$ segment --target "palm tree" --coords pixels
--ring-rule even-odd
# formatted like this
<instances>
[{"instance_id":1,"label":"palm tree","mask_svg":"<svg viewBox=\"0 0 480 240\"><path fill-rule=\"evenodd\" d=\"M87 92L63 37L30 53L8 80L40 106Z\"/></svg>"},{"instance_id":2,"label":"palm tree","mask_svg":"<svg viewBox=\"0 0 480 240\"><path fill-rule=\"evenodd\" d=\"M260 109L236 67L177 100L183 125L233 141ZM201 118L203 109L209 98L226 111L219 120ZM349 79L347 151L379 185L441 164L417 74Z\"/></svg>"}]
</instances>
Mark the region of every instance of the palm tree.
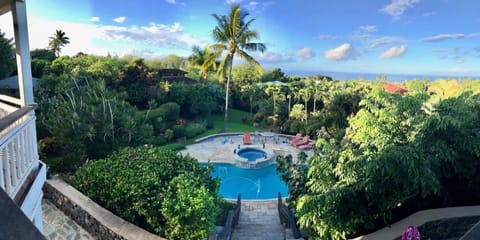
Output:
<instances>
[{"instance_id":1,"label":"palm tree","mask_svg":"<svg viewBox=\"0 0 480 240\"><path fill-rule=\"evenodd\" d=\"M308 123L308 101L310 101L312 94L311 90L307 87L309 86L305 86L304 88L300 89L298 94L301 99L304 100L305 106L305 122Z\"/></svg>"},{"instance_id":2,"label":"palm tree","mask_svg":"<svg viewBox=\"0 0 480 240\"><path fill-rule=\"evenodd\" d=\"M50 40L49 45L52 49L56 57L58 57L60 53L62 47L70 43L69 39L70 38L66 36L66 33L61 30L56 30L54 36L50 37Z\"/></svg>"},{"instance_id":3,"label":"palm tree","mask_svg":"<svg viewBox=\"0 0 480 240\"><path fill-rule=\"evenodd\" d=\"M200 68L199 72L200 76L200 78L206 80L208 77L208 72L211 70L216 70L217 66L217 64L216 60L218 57L208 46L203 49L202 49L198 46L194 45L192 49L192 54L188 59L188 61L192 66Z\"/></svg>"},{"instance_id":4,"label":"palm tree","mask_svg":"<svg viewBox=\"0 0 480 240\"><path fill-rule=\"evenodd\" d=\"M231 78L233 60L236 52L239 57L254 65L256 69L262 76L263 70L260 64L244 50L251 51L266 51L266 46L262 43L255 43L250 41L259 37L257 30L250 30L250 25L255 19L246 20L246 17L250 14L246 11L242 11L239 5L232 6L230 15L219 15L213 14L213 16L217 22L217 26L213 29L213 37L216 43L210 46L218 57L226 50L226 52L218 67L217 73L219 74L220 80L224 79L225 74L227 73L225 106L224 125L222 131L226 131L228 115L229 91L229 86Z\"/></svg>"}]
</instances>

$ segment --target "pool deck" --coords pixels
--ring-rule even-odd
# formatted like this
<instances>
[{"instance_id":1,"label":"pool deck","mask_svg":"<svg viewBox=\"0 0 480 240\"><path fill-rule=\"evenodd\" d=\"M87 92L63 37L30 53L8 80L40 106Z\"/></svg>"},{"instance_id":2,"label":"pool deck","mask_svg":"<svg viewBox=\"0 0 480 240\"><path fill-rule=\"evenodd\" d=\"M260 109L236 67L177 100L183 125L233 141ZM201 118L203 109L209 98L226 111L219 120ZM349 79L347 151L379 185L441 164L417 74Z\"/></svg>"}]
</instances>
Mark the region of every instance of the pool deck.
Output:
<instances>
[{"instance_id":1,"label":"pool deck","mask_svg":"<svg viewBox=\"0 0 480 240\"><path fill-rule=\"evenodd\" d=\"M279 134L277 138L272 137L271 133L262 133L271 137L264 137L253 134L251 136L251 144L247 145L243 145L243 134L224 136L218 136L187 146L185 150L180 151L183 155L187 154L201 162L224 163L234 163L234 151L240 144L240 148L249 147L255 147L261 149L263 148L263 142L265 142L265 150L268 152L272 152L276 155L286 155L291 154L294 160L296 162L298 153L302 151L287 143L289 139ZM304 151L309 157L313 156L313 150Z\"/></svg>"}]
</instances>

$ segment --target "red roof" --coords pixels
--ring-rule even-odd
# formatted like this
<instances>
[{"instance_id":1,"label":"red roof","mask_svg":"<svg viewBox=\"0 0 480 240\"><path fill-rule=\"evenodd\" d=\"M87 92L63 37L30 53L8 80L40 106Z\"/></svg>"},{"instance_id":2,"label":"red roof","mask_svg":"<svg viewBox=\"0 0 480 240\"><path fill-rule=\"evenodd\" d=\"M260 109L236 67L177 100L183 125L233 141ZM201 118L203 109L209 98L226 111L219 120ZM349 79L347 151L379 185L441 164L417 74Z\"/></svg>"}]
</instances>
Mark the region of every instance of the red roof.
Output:
<instances>
[{"instance_id":1,"label":"red roof","mask_svg":"<svg viewBox=\"0 0 480 240\"><path fill-rule=\"evenodd\" d=\"M386 83L382 85L382 89L387 92L392 93L396 93L403 94L407 92L408 92L408 90L401 87L395 84L391 83Z\"/></svg>"}]
</instances>

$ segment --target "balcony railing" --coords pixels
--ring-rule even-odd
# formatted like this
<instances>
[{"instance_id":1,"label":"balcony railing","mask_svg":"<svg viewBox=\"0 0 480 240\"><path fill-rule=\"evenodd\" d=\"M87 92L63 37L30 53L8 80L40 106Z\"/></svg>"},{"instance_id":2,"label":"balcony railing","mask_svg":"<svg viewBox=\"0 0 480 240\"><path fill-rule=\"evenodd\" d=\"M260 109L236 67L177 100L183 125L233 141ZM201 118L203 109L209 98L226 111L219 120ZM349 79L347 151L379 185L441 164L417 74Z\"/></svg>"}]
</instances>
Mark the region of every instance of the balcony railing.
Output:
<instances>
[{"instance_id":1,"label":"balcony railing","mask_svg":"<svg viewBox=\"0 0 480 240\"><path fill-rule=\"evenodd\" d=\"M13 111L5 108L5 104L1 103L0 108L6 110L7 114L0 119L0 187L13 199L15 198L25 181L34 169L38 168L38 155L36 142L35 121L34 106L26 106Z\"/></svg>"}]
</instances>

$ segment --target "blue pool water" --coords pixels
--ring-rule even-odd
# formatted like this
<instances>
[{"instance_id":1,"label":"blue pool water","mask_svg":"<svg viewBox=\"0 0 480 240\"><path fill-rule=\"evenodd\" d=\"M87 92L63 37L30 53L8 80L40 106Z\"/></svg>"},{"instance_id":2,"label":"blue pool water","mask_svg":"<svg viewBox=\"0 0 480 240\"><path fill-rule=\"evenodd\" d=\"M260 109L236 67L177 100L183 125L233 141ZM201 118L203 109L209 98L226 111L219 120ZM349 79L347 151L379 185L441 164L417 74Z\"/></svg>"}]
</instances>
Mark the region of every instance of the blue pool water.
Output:
<instances>
[{"instance_id":1,"label":"blue pool water","mask_svg":"<svg viewBox=\"0 0 480 240\"><path fill-rule=\"evenodd\" d=\"M217 177L221 179L221 183L219 193L225 198L235 199L239 193L242 195L242 199L249 200L272 199L276 199L280 191L283 197L288 196L288 188L276 173L276 165L271 165L267 167L259 169L247 169L239 168L231 164L223 164L215 164L215 170L212 174L213 177Z\"/></svg>"},{"instance_id":2,"label":"blue pool water","mask_svg":"<svg viewBox=\"0 0 480 240\"><path fill-rule=\"evenodd\" d=\"M238 151L238 155L244 158L248 159L248 161L254 161L259 158L263 158L264 157L266 153L263 151L259 149L249 148L243 148L245 149L241 149Z\"/></svg>"}]
</instances>

